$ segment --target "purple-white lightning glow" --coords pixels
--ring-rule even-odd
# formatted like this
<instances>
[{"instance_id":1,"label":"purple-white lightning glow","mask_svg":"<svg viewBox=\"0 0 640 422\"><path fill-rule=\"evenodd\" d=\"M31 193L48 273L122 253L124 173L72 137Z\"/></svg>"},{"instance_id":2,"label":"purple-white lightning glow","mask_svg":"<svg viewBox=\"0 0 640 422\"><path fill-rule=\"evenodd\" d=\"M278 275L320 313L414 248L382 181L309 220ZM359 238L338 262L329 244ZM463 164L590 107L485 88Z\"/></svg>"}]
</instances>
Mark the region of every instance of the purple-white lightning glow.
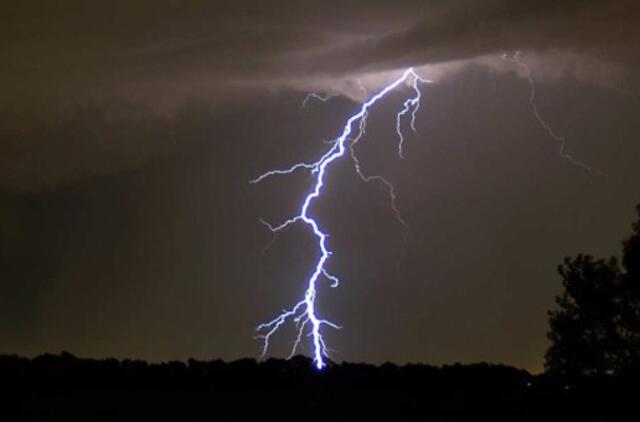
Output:
<instances>
[{"instance_id":1,"label":"purple-white lightning glow","mask_svg":"<svg viewBox=\"0 0 640 422\"><path fill-rule=\"evenodd\" d=\"M271 338L283 324L293 321L299 331L289 357L295 354L307 330L312 340L314 365L320 370L326 366L325 360L328 356L328 350L321 331L323 326L339 329L338 325L319 316L316 308L317 282L322 277L327 279L333 287L338 287L339 279L327 271L326 265L332 253L327 244L328 234L322 231L319 224L309 213L313 201L320 197L324 183L324 177L333 162L343 157L348 147L357 172L361 179L367 182L377 180L387 187L393 209L399 222L406 226L396 205L396 196L393 186L385 179L380 176L364 176L352 147L363 137L366 126L366 120L369 109L393 90L404 83L410 84L416 96L406 100L402 109L396 116L396 129L399 140L398 145L398 155L404 159L403 150L404 139L401 129L401 123L403 116L410 112L410 126L415 131L416 114L420 105L421 95L418 84L431 82L421 77L410 67L404 73L362 104L358 112L348 119L340 135L325 154L314 162L303 162L297 163L286 169L269 171L250 181L257 184L266 178L277 175L287 175L301 169L308 170L315 176L313 188L305 197L298 214L278 225L273 225L263 220L259 220L272 231L277 232L295 223L305 224L314 234L321 254L307 281L303 299L290 308L284 310L272 320L261 324L256 329L263 341L262 356L267 353ZM353 127L358 122L358 134L351 138ZM325 102L329 97L311 96Z\"/></svg>"}]
</instances>

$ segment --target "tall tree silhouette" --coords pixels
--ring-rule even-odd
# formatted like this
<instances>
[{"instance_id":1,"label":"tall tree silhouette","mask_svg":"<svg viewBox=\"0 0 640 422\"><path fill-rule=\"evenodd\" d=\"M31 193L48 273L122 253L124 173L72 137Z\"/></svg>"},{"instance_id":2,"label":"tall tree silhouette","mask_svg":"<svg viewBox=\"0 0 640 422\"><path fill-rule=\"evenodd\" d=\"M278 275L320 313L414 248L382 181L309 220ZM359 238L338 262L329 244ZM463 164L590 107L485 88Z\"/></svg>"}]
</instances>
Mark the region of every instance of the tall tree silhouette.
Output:
<instances>
[{"instance_id":1,"label":"tall tree silhouette","mask_svg":"<svg viewBox=\"0 0 640 422\"><path fill-rule=\"evenodd\" d=\"M619 372L624 369L640 366L640 206L638 206L638 221L633 224L633 233L623 244L622 268L615 256L608 259L596 259L590 255L580 254L573 258L568 256L557 269L563 280L564 293L555 299L560 309L549 312L550 331L548 335L551 345L547 352L545 365L547 370L565 375L589 375Z\"/></svg>"},{"instance_id":2,"label":"tall tree silhouette","mask_svg":"<svg viewBox=\"0 0 640 422\"><path fill-rule=\"evenodd\" d=\"M621 327L623 331L624 338L628 346L628 355L626 358L629 364L636 367L640 367L640 205L637 206L638 219L633 225L633 233L623 244L623 266L625 270L624 278L625 292L626 297L622 304L623 310L621 317Z\"/></svg>"}]
</instances>

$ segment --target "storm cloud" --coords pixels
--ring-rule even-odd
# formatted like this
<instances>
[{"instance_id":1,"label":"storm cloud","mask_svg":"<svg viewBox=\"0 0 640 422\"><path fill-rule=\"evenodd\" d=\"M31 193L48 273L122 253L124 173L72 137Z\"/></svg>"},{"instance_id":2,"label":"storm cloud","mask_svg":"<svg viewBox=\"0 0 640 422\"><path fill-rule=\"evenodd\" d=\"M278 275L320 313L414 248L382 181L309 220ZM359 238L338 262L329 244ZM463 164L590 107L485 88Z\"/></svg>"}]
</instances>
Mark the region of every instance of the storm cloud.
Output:
<instances>
[{"instance_id":1,"label":"storm cloud","mask_svg":"<svg viewBox=\"0 0 640 422\"><path fill-rule=\"evenodd\" d=\"M570 73L581 74L592 81L607 73L623 80L629 67L635 65L637 52L630 40L638 39L637 19L640 8L634 1L479 1L330 1L314 2L286 1L264 2L232 1L152 1L93 3L75 0L59 4L43 1L15 2L4 8L0 33L3 64L0 68L0 89L3 93L0 123L2 156L0 186L37 189L85 177L131 168L165 153L176 141L171 139L170 125L177 108L193 100L220 105L249 99L258 90L285 89L333 91L357 99L363 95L355 81L365 81L369 90L377 88L385 79L375 75L404 67L431 65L433 75L447 74L475 59L523 49L539 56L552 50L551 62L570 64ZM138 110L119 121L117 115L134 108ZM135 141L136 134L144 134L145 142ZM550 66L537 66L542 74ZM500 67L499 60L492 60L493 67ZM67 150L62 158L58 150Z\"/></svg>"},{"instance_id":2,"label":"storm cloud","mask_svg":"<svg viewBox=\"0 0 640 422\"><path fill-rule=\"evenodd\" d=\"M273 2L217 1L111 2L99 5L76 0L58 6L44 1L14 3L5 10L1 32L5 65L1 71L3 92L18 96L44 93L63 97L118 94L131 97L150 95L155 98L198 92L203 89L226 91L244 82L260 81L266 84L272 79L343 76L430 64L516 50L568 50L574 53L588 53L611 61L630 62L636 50L629 43L638 37L637 21L640 6L634 1L574 0L560 2L545 0L515 2L502 0L470 1L327 1L319 2L277 1Z\"/></svg>"}]
</instances>

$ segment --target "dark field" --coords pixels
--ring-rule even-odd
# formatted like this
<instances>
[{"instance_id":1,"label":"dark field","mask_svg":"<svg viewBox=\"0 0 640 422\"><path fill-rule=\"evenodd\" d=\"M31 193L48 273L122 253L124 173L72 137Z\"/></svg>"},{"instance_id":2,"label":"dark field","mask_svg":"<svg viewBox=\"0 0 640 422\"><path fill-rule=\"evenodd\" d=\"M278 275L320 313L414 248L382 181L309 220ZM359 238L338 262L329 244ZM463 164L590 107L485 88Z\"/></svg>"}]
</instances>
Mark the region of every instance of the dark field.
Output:
<instances>
[{"instance_id":1,"label":"dark field","mask_svg":"<svg viewBox=\"0 0 640 422\"><path fill-rule=\"evenodd\" d=\"M141 361L107 359L101 360L81 359L65 353L61 355L45 355L30 359L11 356L0 356L0 375L3 401L1 421L143 421L298 420L349 421L372 420L419 420L452 421L460 420L543 421L553 420L588 421L635 420L637 395L640 385L640 373L630 371L614 376L562 379L543 374L534 376L522 370L502 365L479 364L436 367L425 365L397 365L332 364L322 372L316 371L307 358L297 357L289 361L271 359L261 363L246 359L228 363L220 361L194 361L151 364Z\"/></svg>"}]
</instances>

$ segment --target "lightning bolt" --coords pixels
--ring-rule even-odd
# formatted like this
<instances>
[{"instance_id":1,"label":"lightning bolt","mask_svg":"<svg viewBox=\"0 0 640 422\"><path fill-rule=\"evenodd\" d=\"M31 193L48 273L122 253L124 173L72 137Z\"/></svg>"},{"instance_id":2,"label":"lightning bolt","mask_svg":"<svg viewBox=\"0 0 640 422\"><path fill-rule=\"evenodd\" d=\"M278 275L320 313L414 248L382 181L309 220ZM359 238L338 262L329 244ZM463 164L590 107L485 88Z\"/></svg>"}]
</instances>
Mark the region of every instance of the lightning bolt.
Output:
<instances>
[{"instance_id":1,"label":"lightning bolt","mask_svg":"<svg viewBox=\"0 0 640 422\"><path fill-rule=\"evenodd\" d=\"M537 96L536 85L532 75L531 69L521 60L522 53L517 51L510 57L505 53L501 56L505 60L510 60L516 64L523 72L525 78L529 86L529 104L536 120L541 127L546 131L550 138L558 143L558 155L573 165L582 169L593 175L604 176L608 175L601 171L595 171L593 167L577 159L572 155L566 151L567 141L565 137L557 134L551 126L540 114L537 103Z\"/></svg>"},{"instance_id":2,"label":"lightning bolt","mask_svg":"<svg viewBox=\"0 0 640 422\"><path fill-rule=\"evenodd\" d=\"M366 176L362 171L353 147L365 134L368 111L379 101L403 83L410 83L415 95L404 102L402 110L398 112L396 119L396 130L398 137L398 155L404 159L403 149L404 139L401 128L402 117L410 113L410 126L415 132L415 121L421 98L419 84L432 82L421 77L410 67L399 77L391 82L362 104L359 110L348 119L339 137L334 140L327 152L314 162L299 162L285 169L271 170L250 181L253 185L275 175L288 175L300 170L309 171L314 177L313 189L304 197L299 213L278 225L274 225L263 219L259 220L274 233L298 223L306 225L315 236L320 255L306 283L306 288L302 299L290 308L284 310L273 319L256 327L257 337L263 340L261 356L265 355L269 348L271 338L287 321L292 321L298 329L298 333L289 356L294 356L307 330L312 340L314 365L319 369L325 368L329 351L320 330L325 326L340 330L340 326L319 316L316 307L318 281L323 278L331 282L331 287L338 287L339 279L325 268L332 253L327 244L328 234L324 232L310 213L310 209L314 201L320 197L325 183L325 176L334 162L343 157L348 149L359 177L365 182L377 181L386 186L393 209L399 222L406 228L406 224L396 205L396 195L392 184L381 176ZM315 98L325 102L330 98L311 94L305 100ZM351 137L355 125L359 130L355 136Z\"/></svg>"},{"instance_id":3,"label":"lightning bolt","mask_svg":"<svg viewBox=\"0 0 640 422\"><path fill-rule=\"evenodd\" d=\"M301 105L303 109L306 105L307 104L309 100L314 99L318 100L322 102L326 102L333 98L339 96L336 94L329 93L324 95L317 93L316 94L315 92L307 94Z\"/></svg>"}]
</instances>

